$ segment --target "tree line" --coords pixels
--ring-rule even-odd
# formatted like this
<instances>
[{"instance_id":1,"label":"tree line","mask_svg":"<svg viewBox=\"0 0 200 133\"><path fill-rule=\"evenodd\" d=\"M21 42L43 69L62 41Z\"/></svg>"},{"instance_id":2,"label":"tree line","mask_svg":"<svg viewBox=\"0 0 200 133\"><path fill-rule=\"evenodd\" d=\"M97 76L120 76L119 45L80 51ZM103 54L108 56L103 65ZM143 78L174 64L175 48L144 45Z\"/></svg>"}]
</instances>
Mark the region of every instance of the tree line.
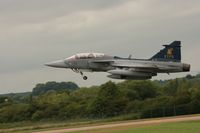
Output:
<instances>
[{"instance_id":1,"label":"tree line","mask_svg":"<svg viewBox=\"0 0 200 133\"><path fill-rule=\"evenodd\" d=\"M84 119L89 119L110 118L123 115L130 115L129 119L135 119L152 117L156 117L178 115L200 113L200 75L193 76L187 75L186 77L169 80L159 81L158 80L152 81L148 80L140 81L129 80L118 83L116 83L109 81L99 86L85 87L80 88L75 83L69 82L63 82L59 83L55 82L48 82L44 84L38 84L33 89L32 93L28 93L28 95L16 97L5 95L0 96L0 123L23 121L53 120L61 120Z\"/></svg>"}]
</instances>

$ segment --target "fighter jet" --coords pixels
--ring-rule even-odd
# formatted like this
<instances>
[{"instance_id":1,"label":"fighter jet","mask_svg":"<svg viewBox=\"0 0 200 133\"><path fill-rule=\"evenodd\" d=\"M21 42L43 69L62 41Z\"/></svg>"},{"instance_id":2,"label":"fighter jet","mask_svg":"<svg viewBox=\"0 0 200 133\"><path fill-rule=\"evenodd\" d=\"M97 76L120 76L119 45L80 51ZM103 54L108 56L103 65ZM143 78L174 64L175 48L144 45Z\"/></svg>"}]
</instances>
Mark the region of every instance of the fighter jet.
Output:
<instances>
[{"instance_id":1,"label":"fighter jet","mask_svg":"<svg viewBox=\"0 0 200 133\"><path fill-rule=\"evenodd\" d=\"M108 77L110 78L117 79L122 79L141 80L150 79L154 76L157 76L158 73L165 73L170 74L168 73L189 72L190 70L190 64L182 63L181 62L181 41L175 41L170 44L166 45L162 45L165 47L163 49L159 51L159 52L149 59L135 59L130 56L128 58L124 58L116 56L112 56L101 53L80 53L64 59L44 64L47 66L59 68L66 68L70 69L75 72L80 74L83 78L85 80L87 80L87 75L86 77L83 73L84 70L94 72L105 72L109 73Z\"/></svg>"}]
</instances>

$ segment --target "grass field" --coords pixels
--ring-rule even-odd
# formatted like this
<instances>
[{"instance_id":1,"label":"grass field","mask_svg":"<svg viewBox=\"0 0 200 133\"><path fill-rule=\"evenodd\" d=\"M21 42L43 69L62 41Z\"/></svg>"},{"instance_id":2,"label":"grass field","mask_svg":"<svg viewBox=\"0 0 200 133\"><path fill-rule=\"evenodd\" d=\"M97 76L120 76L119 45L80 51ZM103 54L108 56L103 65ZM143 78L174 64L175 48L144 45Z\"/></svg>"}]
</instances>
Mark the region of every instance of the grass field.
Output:
<instances>
[{"instance_id":1,"label":"grass field","mask_svg":"<svg viewBox=\"0 0 200 133\"><path fill-rule=\"evenodd\" d=\"M148 125L136 127L127 126L114 128L101 129L95 130L82 131L76 132L70 132L73 133L200 133L200 121L190 121L188 122L165 123L159 124Z\"/></svg>"},{"instance_id":2,"label":"grass field","mask_svg":"<svg viewBox=\"0 0 200 133\"><path fill-rule=\"evenodd\" d=\"M104 120L95 121L83 121L79 122L75 121L63 122L34 122L36 123L28 122L15 123L5 124L0 124L0 133L27 133L35 131L35 132L42 133L42 132L47 133L63 133L67 132L74 133L200 133L200 115L198 114L199 115L195 115L181 116L175 117L161 118L147 119L128 121L117 121L108 119ZM186 121L184 122L177 122L179 121Z\"/></svg>"}]
</instances>

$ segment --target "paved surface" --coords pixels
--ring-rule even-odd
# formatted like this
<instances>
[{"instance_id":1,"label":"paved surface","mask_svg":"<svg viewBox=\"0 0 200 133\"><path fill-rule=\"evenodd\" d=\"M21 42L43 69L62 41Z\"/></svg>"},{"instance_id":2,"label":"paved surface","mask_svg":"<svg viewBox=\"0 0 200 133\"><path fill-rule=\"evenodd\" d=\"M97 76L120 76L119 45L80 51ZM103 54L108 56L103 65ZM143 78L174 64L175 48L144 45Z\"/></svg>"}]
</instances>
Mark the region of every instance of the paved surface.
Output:
<instances>
[{"instance_id":1,"label":"paved surface","mask_svg":"<svg viewBox=\"0 0 200 133\"><path fill-rule=\"evenodd\" d=\"M103 125L89 126L82 127L70 128L56 129L48 131L44 131L34 132L35 133L64 133L76 131L82 131L95 129L112 128L116 127L131 126L136 126L147 125L163 123L170 122L178 122L187 121L200 120L200 116L181 116L183 117L179 117L163 118L159 119L145 120L141 120L125 122L117 123L112 123Z\"/></svg>"}]
</instances>

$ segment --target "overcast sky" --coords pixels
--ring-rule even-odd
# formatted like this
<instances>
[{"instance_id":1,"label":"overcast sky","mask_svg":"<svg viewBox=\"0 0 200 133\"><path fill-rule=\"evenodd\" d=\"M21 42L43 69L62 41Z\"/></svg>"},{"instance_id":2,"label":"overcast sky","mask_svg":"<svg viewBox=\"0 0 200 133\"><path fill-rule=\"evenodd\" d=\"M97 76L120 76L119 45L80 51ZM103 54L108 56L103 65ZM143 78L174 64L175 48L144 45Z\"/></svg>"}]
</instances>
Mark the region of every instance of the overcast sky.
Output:
<instances>
[{"instance_id":1,"label":"overcast sky","mask_svg":"<svg viewBox=\"0 0 200 133\"><path fill-rule=\"evenodd\" d=\"M38 83L43 83L49 81L71 81L75 82L80 86L87 86L98 85L109 80L106 73L86 73L89 79L84 82L79 74L74 73L70 70L52 68L43 66L44 63L67 57L80 52L97 52L126 57L130 54L135 58L149 58L161 49L163 44L168 44L175 40L182 40L182 61L192 64L192 74L199 72L200 64L200 0L108 0L0 0L0 89L0 93L20 92L29 91ZM176 74L168 75L164 74L157 77L155 79L171 78L183 76L185 74Z\"/></svg>"}]
</instances>

